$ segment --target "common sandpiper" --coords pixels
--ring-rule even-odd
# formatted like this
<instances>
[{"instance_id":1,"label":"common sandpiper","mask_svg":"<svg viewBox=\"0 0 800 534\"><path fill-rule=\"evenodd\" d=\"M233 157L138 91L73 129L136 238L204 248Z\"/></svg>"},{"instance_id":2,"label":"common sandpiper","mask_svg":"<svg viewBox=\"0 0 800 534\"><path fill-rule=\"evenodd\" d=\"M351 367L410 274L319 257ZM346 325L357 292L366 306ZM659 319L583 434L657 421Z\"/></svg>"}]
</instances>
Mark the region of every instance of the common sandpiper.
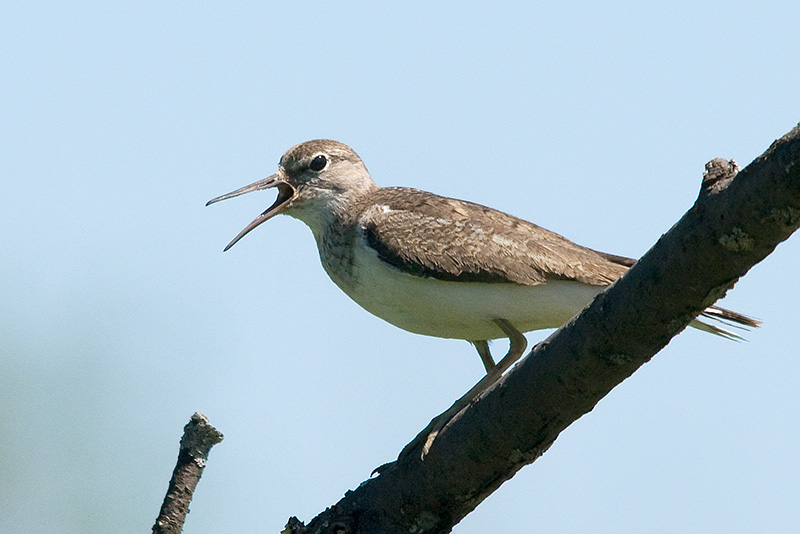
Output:
<instances>
[{"instance_id":1,"label":"common sandpiper","mask_svg":"<svg viewBox=\"0 0 800 534\"><path fill-rule=\"evenodd\" d=\"M488 374L446 413L454 414L492 384L520 357L527 345L522 332L561 326L633 265L635 260L589 249L534 224L492 208L415 189L376 186L360 157L347 145L331 140L315 140L295 145L282 156L276 174L209 201L207 205L253 191L277 188L277 199L226 246L226 251L246 234L280 212L304 221L313 233L325 271L344 292L367 311L404 330L425 335L466 340L475 345ZM741 314L713 306L702 312L701 317L754 328L761 323ZM507 337L510 341L508 354L495 365L487 341ZM736 333L698 318L689 325L728 338L739 339Z\"/></svg>"}]
</instances>

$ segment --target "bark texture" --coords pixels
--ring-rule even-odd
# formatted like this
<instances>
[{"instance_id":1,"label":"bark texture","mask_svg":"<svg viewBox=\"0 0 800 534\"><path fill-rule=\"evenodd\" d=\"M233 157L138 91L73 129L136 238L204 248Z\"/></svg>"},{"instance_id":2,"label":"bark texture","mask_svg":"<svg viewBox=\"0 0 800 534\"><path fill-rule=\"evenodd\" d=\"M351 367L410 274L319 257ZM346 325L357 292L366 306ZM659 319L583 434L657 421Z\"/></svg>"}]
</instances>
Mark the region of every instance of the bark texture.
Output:
<instances>
[{"instance_id":1,"label":"bark texture","mask_svg":"<svg viewBox=\"0 0 800 534\"><path fill-rule=\"evenodd\" d=\"M159 515L152 529L153 534L180 534L189 510L189 505L206 464L211 447L222 441L223 435L211 425L206 417L199 413L195 413L184 428L184 434L181 440L178 460L175 468Z\"/></svg>"}]
</instances>

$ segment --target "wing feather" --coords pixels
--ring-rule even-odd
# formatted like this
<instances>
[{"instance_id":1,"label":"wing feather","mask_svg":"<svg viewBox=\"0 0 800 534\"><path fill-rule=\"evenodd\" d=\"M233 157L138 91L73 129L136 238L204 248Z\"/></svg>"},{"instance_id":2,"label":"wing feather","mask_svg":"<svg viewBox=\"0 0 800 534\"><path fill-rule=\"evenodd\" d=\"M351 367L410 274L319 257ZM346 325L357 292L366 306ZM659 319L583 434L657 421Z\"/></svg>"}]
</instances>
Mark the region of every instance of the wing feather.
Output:
<instances>
[{"instance_id":1,"label":"wing feather","mask_svg":"<svg viewBox=\"0 0 800 534\"><path fill-rule=\"evenodd\" d=\"M635 260L601 253L576 244L557 234L518 218L478 204L444 197L409 188L381 188L368 199L358 221L365 240L385 263L419 276L455 281L536 285L552 280L572 280L593 285L608 285L625 273Z\"/></svg>"}]
</instances>

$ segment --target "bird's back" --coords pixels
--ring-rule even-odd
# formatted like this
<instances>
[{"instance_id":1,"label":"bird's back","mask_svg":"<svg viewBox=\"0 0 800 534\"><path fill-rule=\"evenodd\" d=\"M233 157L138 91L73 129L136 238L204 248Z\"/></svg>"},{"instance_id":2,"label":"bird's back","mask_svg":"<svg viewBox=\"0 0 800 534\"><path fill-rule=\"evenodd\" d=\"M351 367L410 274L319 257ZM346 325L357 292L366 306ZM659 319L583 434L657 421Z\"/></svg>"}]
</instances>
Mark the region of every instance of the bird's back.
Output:
<instances>
[{"instance_id":1,"label":"bird's back","mask_svg":"<svg viewBox=\"0 0 800 534\"><path fill-rule=\"evenodd\" d=\"M451 281L536 285L555 280L576 282L604 287L623 275L635 260L601 253L574 243L560 235L517 217L474 203L440 196L415 189L391 187L378 189L364 199L358 210L353 210L359 228L370 247L374 249L381 260L390 265L419 276Z\"/></svg>"}]
</instances>

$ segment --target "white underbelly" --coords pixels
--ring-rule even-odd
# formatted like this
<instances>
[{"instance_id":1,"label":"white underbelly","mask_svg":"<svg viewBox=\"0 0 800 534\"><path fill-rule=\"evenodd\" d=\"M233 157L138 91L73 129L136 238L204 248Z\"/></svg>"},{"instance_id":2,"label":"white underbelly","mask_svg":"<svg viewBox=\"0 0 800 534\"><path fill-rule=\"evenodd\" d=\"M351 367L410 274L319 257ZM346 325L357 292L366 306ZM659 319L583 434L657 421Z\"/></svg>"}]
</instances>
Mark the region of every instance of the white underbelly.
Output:
<instances>
[{"instance_id":1,"label":"white underbelly","mask_svg":"<svg viewBox=\"0 0 800 534\"><path fill-rule=\"evenodd\" d=\"M369 312L404 330L430 336L471 340L485 340L507 337L492 320L499 318L506 319L521 332L559 327L589 303L604 288L568 281L555 281L533 286L493 283L451 282L406 274L381 262L370 249L365 248L355 255L351 276L343 278L327 270L330 276L348 296Z\"/></svg>"}]
</instances>

